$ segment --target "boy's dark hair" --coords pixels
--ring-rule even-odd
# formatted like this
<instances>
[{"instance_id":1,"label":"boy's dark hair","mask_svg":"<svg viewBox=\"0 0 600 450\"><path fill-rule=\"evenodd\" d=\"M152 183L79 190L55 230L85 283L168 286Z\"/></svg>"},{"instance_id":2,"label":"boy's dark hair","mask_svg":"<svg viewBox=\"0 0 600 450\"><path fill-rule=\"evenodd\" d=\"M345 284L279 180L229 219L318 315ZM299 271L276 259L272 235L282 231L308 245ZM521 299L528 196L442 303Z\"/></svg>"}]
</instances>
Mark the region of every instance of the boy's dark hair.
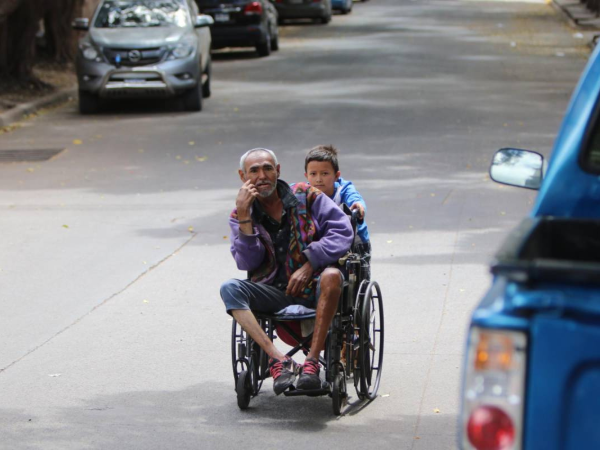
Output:
<instances>
[{"instance_id":1,"label":"boy's dark hair","mask_svg":"<svg viewBox=\"0 0 600 450\"><path fill-rule=\"evenodd\" d=\"M305 173L307 170L308 164L312 161L326 162L330 162L333 167L335 172L339 172L338 155L338 150L334 146L330 145L320 145L311 149L307 154L305 160Z\"/></svg>"}]
</instances>

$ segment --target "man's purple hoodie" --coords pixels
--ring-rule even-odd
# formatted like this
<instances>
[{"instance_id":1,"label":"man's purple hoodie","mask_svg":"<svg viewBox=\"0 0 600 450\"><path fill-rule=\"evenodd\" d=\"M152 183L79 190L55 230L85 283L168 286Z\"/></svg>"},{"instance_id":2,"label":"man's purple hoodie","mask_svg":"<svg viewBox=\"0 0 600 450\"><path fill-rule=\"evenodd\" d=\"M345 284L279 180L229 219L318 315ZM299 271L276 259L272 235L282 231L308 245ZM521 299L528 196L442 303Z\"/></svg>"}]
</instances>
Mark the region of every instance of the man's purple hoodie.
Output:
<instances>
[{"instance_id":1,"label":"man's purple hoodie","mask_svg":"<svg viewBox=\"0 0 600 450\"><path fill-rule=\"evenodd\" d=\"M316 228L316 237L303 252L315 271L326 267L334 263L349 250L354 237L349 219L343 211L326 195L318 195L312 205L310 212ZM240 232L238 221L235 217L230 217L229 222L231 230L231 251L239 270L252 271L258 268L264 260L266 250L259 236L271 243L270 235L262 225L254 224L254 234L248 235ZM276 271L263 281L268 284L274 279ZM278 183L285 183L279 179Z\"/></svg>"}]
</instances>

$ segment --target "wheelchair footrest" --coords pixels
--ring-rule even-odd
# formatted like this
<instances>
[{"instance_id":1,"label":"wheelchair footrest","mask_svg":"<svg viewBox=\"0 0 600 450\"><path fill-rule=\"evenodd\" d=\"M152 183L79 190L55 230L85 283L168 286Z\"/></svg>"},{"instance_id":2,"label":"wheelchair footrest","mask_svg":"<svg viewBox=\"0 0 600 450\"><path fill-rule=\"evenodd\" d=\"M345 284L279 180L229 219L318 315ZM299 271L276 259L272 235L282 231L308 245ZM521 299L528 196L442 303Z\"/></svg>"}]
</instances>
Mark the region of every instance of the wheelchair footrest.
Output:
<instances>
[{"instance_id":1,"label":"wheelchair footrest","mask_svg":"<svg viewBox=\"0 0 600 450\"><path fill-rule=\"evenodd\" d=\"M320 389L308 390L302 390L298 389L292 386L287 390L283 392L285 396L316 396L331 395L331 390L329 384L325 381L323 381Z\"/></svg>"}]
</instances>

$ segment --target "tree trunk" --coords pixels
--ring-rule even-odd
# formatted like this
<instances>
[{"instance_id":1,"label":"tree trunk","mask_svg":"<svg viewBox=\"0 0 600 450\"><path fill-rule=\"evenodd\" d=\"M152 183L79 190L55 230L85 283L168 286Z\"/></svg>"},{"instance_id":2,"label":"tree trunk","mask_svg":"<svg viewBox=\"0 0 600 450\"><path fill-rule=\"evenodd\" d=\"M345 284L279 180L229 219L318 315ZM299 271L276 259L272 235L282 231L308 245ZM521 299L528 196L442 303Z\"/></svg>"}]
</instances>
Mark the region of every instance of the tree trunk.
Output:
<instances>
[{"instance_id":1,"label":"tree trunk","mask_svg":"<svg viewBox=\"0 0 600 450\"><path fill-rule=\"evenodd\" d=\"M47 51L49 57L54 61L62 64L72 61L77 47L77 38L76 34L71 27L71 23L77 14L81 12L83 0L57 0L52 8L48 9L44 17L44 23Z\"/></svg>"}]
</instances>

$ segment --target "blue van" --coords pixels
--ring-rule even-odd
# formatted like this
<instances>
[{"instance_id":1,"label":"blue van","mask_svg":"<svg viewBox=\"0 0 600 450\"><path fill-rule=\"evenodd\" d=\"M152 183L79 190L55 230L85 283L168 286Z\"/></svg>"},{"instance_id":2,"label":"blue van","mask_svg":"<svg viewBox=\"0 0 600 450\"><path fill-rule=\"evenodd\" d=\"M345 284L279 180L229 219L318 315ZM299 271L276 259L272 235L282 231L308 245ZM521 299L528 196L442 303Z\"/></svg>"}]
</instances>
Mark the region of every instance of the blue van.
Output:
<instances>
[{"instance_id":1,"label":"blue van","mask_svg":"<svg viewBox=\"0 0 600 450\"><path fill-rule=\"evenodd\" d=\"M489 174L493 180L505 184L539 190L535 206L528 217L510 234L496 255L491 267L494 278L491 287L473 313L466 347L461 396L462 402L459 436L461 448L484 450L587 450L600 449L600 86L600 45L593 53L572 97L547 167L542 156L534 152L512 148L499 150L493 159Z\"/></svg>"}]
</instances>

